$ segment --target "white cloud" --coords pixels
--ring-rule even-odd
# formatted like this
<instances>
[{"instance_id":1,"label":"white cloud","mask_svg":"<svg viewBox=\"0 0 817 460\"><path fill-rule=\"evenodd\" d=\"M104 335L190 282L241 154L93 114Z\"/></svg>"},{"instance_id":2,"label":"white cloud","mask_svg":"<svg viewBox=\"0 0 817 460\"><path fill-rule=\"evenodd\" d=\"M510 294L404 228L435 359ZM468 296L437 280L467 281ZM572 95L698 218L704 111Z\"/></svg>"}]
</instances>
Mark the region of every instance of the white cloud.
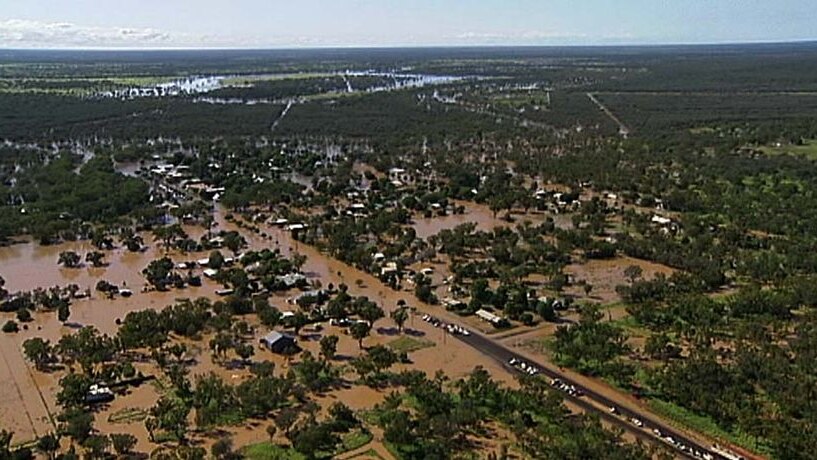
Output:
<instances>
[{"instance_id":1,"label":"white cloud","mask_svg":"<svg viewBox=\"0 0 817 460\"><path fill-rule=\"evenodd\" d=\"M188 36L147 28L119 27L101 27L83 26L66 22L46 22L21 19L0 20L0 47L13 48L95 48L106 47L110 48L145 47L195 46L210 43L213 38Z\"/></svg>"}]
</instances>

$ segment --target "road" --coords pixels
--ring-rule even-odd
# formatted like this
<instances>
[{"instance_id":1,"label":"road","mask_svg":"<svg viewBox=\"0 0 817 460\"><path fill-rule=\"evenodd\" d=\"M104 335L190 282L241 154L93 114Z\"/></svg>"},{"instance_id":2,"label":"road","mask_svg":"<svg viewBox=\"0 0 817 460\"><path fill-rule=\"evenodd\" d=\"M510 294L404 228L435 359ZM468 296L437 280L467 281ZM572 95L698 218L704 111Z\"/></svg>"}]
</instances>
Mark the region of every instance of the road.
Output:
<instances>
[{"instance_id":1,"label":"road","mask_svg":"<svg viewBox=\"0 0 817 460\"><path fill-rule=\"evenodd\" d=\"M539 373L551 379L558 379L582 392L584 396L578 397L563 393L564 398L586 411L597 413L604 420L633 434L640 439L655 443L659 442L672 450L678 455L685 458L703 458L683 451L665 441L659 439L652 431L656 429L660 431L664 437L671 436L676 442L687 446L701 453L709 453L712 459L723 460L730 460L719 454L711 451L710 447L706 446L669 426L642 413L637 413L619 405L607 397L591 389L581 385L567 376L540 363L531 360L510 350L504 346L476 332L471 332L469 336L455 335L455 337L490 357L509 367L508 363L512 358L532 364L539 368ZM617 415L590 403L594 402L604 408L616 407L619 414ZM638 428L629 421L634 418L640 420L643 424L643 428Z\"/></svg>"},{"instance_id":2,"label":"road","mask_svg":"<svg viewBox=\"0 0 817 460\"><path fill-rule=\"evenodd\" d=\"M594 94L590 93L586 93L587 97L605 113L612 121L618 125L619 129L619 134L626 138L630 134L630 129L597 98Z\"/></svg>"}]
</instances>

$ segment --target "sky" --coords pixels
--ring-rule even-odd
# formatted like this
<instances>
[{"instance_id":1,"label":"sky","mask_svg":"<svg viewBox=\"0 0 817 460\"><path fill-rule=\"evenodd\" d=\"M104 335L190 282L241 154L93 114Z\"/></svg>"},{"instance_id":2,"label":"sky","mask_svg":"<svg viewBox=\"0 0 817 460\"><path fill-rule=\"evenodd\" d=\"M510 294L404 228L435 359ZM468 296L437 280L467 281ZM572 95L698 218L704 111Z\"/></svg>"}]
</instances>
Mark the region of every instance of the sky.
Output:
<instances>
[{"instance_id":1,"label":"sky","mask_svg":"<svg viewBox=\"0 0 817 460\"><path fill-rule=\"evenodd\" d=\"M817 39L817 7L812 0L196 0L0 0L0 48L248 48L530 45L595 45L764 42L810 40Z\"/></svg>"}]
</instances>

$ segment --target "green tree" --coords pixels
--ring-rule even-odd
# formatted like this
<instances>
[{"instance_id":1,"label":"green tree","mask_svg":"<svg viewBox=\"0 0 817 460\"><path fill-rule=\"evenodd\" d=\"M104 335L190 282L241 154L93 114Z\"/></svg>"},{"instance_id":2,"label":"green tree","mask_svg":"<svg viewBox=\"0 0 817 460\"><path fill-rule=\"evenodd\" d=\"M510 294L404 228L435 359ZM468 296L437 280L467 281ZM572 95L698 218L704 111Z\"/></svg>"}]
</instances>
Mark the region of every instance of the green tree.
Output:
<instances>
[{"instance_id":1,"label":"green tree","mask_svg":"<svg viewBox=\"0 0 817 460\"><path fill-rule=\"evenodd\" d=\"M137 438L131 434L126 434L114 433L110 435L110 439L115 452L120 456L125 457L131 453L137 442Z\"/></svg>"},{"instance_id":2,"label":"green tree","mask_svg":"<svg viewBox=\"0 0 817 460\"><path fill-rule=\"evenodd\" d=\"M81 260L80 255L73 251L64 251L59 254L58 263L62 265L67 268L78 268Z\"/></svg>"},{"instance_id":3,"label":"green tree","mask_svg":"<svg viewBox=\"0 0 817 460\"><path fill-rule=\"evenodd\" d=\"M53 347L49 341L38 338L31 338L23 342L23 350L27 359L33 363L38 370L45 370L50 363L53 362L54 356L54 351Z\"/></svg>"},{"instance_id":4,"label":"green tree","mask_svg":"<svg viewBox=\"0 0 817 460\"><path fill-rule=\"evenodd\" d=\"M59 438L55 435L51 434L47 434L40 437L37 441L37 449L48 457L49 459L53 459L57 450L59 449ZM2 457L1 453L0 457Z\"/></svg>"},{"instance_id":5,"label":"green tree","mask_svg":"<svg viewBox=\"0 0 817 460\"><path fill-rule=\"evenodd\" d=\"M104 258L105 258L105 254L101 252L97 251L92 251L87 253L86 252L85 261L88 263L92 264L93 267L101 267L105 265Z\"/></svg>"},{"instance_id":6,"label":"green tree","mask_svg":"<svg viewBox=\"0 0 817 460\"><path fill-rule=\"evenodd\" d=\"M401 333L403 332L403 328L405 323L408 319L409 315L409 311L407 307L399 307L391 312L391 317L392 319L398 327L398 331Z\"/></svg>"},{"instance_id":7,"label":"green tree","mask_svg":"<svg viewBox=\"0 0 817 460\"><path fill-rule=\"evenodd\" d=\"M65 323L70 317L70 308L68 302L61 302L58 307L57 312L58 319L61 323Z\"/></svg>"},{"instance_id":8,"label":"green tree","mask_svg":"<svg viewBox=\"0 0 817 460\"><path fill-rule=\"evenodd\" d=\"M339 339L336 335L328 335L321 338L320 343L320 353L323 358L327 360L332 360L337 352L337 347Z\"/></svg>"},{"instance_id":9,"label":"green tree","mask_svg":"<svg viewBox=\"0 0 817 460\"><path fill-rule=\"evenodd\" d=\"M163 257L163 258L151 261L146 268L142 270L142 273L145 277L147 281L157 289L161 291L165 290L170 283L170 280L174 267L172 260L167 257Z\"/></svg>"},{"instance_id":10,"label":"green tree","mask_svg":"<svg viewBox=\"0 0 817 460\"><path fill-rule=\"evenodd\" d=\"M76 442L83 444L90 434L93 429L93 423L94 419L93 415L78 407L70 407L57 417L61 423L60 428L60 432L68 436Z\"/></svg>"},{"instance_id":11,"label":"green tree","mask_svg":"<svg viewBox=\"0 0 817 460\"><path fill-rule=\"evenodd\" d=\"M354 322L349 329L351 336L358 341L359 347L361 350L363 347L362 342L369 334L371 330L371 326L365 322Z\"/></svg>"}]
</instances>

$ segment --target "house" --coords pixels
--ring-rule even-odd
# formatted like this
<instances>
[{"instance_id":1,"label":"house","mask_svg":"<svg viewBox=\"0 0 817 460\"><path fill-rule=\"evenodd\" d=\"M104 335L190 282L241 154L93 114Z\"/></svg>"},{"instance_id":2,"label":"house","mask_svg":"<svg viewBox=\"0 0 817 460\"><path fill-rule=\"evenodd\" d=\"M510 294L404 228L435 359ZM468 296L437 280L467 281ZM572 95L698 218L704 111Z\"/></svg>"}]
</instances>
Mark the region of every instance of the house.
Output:
<instances>
[{"instance_id":1,"label":"house","mask_svg":"<svg viewBox=\"0 0 817 460\"><path fill-rule=\"evenodd\" d=\"M303 274L297 273L288 273L288 274L276 277L276 280L284 284L287 288L291 288L300 285L306 285L306 278Z\"/></svg>"},{"instance_id":2,"label":"house","mask_svg":"<svg viewBox=\"0 0 817 460\"><path fill-rule=\"evenodd\" d=\"M396 273L398 270L396 262L388 262L382 267L381 271L381 275L386 275L394 273Z\"/></svg>"},{"instance_id":3,"label":"house","mask_svg":"<svg viewBox=\"0 0 817 460\"><path fill-rule=\"evenodd\" d=\"M94 384L89 387L85 397L85 402L88 404L94 404L108 402L112 401L114 399L114 395L110 389L110 388L101 384Z\"/></svg>"},{"instance_id":4,"label":"house","mask_svg":"<svg viewBox=\"0 0 817 460\"><path fill-rule=\"evenodd\" d=\"M290 335L281 333L276 331L272 331L262 338L261 338L260 343L272 352L280 354L288 353L292 350L297 350L298 346L294 337Z\"/></svg>"},{"instance_id":5,"label":"house","mask_svg":"<svg viewBox=\"0 0 817 460\"><path fill-rule=\"evenodd\" d=\"M502 322L503 318L488 311L484 309L478 309L475 313L479 318L484 320L492 324L496 325Z\"/></svg>"}]
</instances>

